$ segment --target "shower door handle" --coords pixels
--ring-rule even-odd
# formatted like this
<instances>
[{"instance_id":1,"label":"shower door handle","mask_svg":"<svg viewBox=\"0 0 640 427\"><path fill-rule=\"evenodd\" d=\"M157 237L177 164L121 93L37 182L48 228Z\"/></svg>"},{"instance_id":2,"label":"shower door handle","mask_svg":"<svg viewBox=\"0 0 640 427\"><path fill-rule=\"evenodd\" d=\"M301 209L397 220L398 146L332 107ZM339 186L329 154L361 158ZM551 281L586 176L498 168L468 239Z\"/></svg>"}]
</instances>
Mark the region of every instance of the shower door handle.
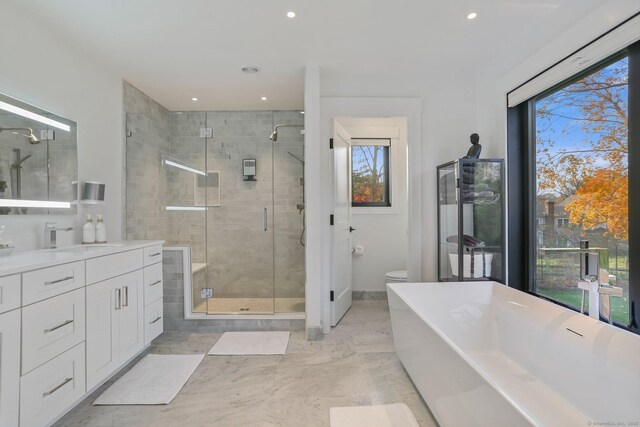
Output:
<instances>
[{"instance_id":1,"label":"shower door handle","mask_svg":"<svg viewBox=\"0 0 640 427\"><path fill-rule=\"evenodd\" d=\"M267 208L265 207L263 211L263 231L267 232L267 225L268 221L267 216Z\"/></svg>"}]
</instances>

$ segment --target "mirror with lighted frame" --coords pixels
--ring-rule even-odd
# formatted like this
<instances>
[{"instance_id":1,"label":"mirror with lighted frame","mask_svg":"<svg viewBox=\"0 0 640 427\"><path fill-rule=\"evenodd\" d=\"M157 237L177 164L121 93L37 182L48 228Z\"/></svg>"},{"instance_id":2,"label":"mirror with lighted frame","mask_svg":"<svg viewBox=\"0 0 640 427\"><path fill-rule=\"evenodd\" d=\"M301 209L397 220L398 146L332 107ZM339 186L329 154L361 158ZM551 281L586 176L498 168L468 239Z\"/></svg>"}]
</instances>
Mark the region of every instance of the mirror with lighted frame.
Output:
<instances>
[{"instance_id":1,"label":"mirror with lighted frame","mask_svg":"<svg viewBox=\"0 0 640 427\"><path fill-rule=\"evenodd\" d=\"M77 210L78 184L77 123L4 94L0 94L0 215L53 214L75 214Z\"/></svg>"}]
</instances>

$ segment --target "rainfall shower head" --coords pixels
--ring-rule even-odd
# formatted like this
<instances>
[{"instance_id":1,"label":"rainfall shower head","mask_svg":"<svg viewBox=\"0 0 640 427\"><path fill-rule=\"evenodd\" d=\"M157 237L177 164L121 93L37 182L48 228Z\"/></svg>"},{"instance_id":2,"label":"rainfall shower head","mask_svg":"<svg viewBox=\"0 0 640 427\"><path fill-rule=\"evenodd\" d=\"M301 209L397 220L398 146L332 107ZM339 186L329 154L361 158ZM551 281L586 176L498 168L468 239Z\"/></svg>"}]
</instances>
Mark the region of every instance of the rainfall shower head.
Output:
<instances>
[{"instance_id":1,"label":"rainfall shower head","mask_svg":"<svg viewBox=\"0 0 640 427\"><path fill-rule=\"evenodd\" d=\"M29 128L4 128L0 127L0 132L5 131L25 131L29 133L27 134L22 134L28 139L31 144L37 144L41 141L33 134L33 129Z\"/></svg>"},{"instance_id":2,"label":"rainfall shower head","mask_svg":"<svg viewBox=\"0 0 640 427\"><path fill-rule=\"evenodd\" d=\"M269 138L271 141L276 142L278 138L278 128L283 127L304 127L304 125L286 124L278 124L280 125L276 125L270 137Z\"/></svg>"}]
</instances>

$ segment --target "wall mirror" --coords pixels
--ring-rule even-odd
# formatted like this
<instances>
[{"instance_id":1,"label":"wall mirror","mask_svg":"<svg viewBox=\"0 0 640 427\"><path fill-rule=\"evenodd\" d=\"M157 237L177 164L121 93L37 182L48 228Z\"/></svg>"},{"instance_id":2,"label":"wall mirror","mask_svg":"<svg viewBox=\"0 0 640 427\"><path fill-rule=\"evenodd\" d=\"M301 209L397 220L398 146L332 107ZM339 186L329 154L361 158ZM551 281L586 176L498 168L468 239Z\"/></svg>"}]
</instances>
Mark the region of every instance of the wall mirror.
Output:
<instances>
[{"instance_id":1,"label":"wall mirror","mask_svg":"<svg viewBox=\"0 0 640 427\"><path fill-rule=\"evenodd\" d=\"M70 120L0 93L0 215L53 214L75 214L77 210L78 184L77 124Z\"/></svg>"}]
</instances>

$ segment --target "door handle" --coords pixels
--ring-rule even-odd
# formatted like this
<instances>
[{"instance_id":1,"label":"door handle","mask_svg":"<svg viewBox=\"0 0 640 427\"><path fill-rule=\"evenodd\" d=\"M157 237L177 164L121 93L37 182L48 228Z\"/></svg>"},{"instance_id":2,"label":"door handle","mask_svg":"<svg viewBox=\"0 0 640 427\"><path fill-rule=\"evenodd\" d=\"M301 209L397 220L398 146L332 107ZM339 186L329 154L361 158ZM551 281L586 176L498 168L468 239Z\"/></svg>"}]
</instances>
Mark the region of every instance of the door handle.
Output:
<instances>
[{"instance_id":1,"label":"door handle","mask_svg":"<svg viewBox=\"0 0 640 427\"><path fill-rule=\"evenodd\" d=\"M356 229L351 226L350 225L349 230L350 233L356 230Z\"/></svg>"},{"instance_id":2,"label":"door handle","mask_svg":"<svg viewBox=\"0 0 640 427\"><path fill-rule=\"evenodd\" d=\"M121 299L121 290L120 288L116 288L115 291L115 308L116 310L120 310L122 308Z\"/></svg>"},{"instance_id":3,"label":"door handle","mask_svg":"<svg viewBox=\"0 0 640 427\"><path fill-rule=\"evenodd\" d=\"M267 232L267 221L268 223L267 214L267 208L265 207L263 211L263 231Z\"/></svg>"},{"instance_id":4,"label":"door handle","mask_svg":"<svg viewBox=\"0 0 640 427\"><path fill-rule=\"evenodd\" d=\"M123 286L124 300L123 307L127 307L129 305L128 296L128 286Z\"/></svg>"}]
</instances>

